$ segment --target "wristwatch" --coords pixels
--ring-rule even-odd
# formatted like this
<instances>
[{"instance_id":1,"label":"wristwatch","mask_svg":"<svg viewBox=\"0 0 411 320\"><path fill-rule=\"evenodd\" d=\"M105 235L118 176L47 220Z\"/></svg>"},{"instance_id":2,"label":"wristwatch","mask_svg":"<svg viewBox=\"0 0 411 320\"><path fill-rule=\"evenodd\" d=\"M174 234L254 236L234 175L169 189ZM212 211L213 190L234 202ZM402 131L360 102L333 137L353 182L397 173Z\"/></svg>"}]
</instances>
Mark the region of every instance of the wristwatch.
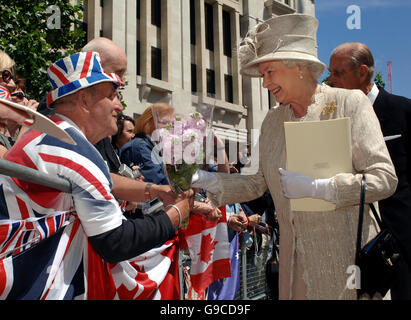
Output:
<instances>
[{"instance_id":1,"label":"wristwatch","mask_svg":"<svg viewBox=\"0 0 411 320\"><path fill-rule=\"evenodd\" d=\"M206 199L203 195L199 193L195 193L194 196L194 201L203 202L207 201L206 200Z\"/></svg>"},{"instance_id":2,"label":"wristwatch","mask_svg":"<svg viewBox=\"0 0 411 320\"><path fill-rule=\"evenodd\" d=\"M145 201L147 201L151 199L150 190L150 189L153 184L154 183L147 183L144 190Z\"/></svg>"}]
</instances>

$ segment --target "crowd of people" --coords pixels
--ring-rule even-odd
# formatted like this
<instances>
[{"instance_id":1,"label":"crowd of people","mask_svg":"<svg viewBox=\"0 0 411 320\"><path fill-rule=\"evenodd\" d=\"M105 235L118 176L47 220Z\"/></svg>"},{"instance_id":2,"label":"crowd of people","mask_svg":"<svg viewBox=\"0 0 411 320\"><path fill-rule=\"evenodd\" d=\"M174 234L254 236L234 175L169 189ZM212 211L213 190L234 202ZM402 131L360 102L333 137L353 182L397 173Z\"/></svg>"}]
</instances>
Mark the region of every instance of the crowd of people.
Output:
<instances>
[{"instance_id":1,"label":"crowd of people","mask_svg":"<svg viewBox=\"0 0 411 320\"><path fill-rule=\"evenodd\" d=\"M40 103L26 97L24 79L18 78L14 61L4 53L0 51L1 89L0 112L0 154L3 159L37 170L42 174L58 176L70 182L72 193L66 193L6 175L0 175L1 197L0 221L2 226L11 226L18 220L25 231L23 248L30 248L36 229L33 225L40 224L43 218L59 219L54 230L71 225L63 230L70 242L77 238L78 229L84 236L89 249L100 257L99 263L121 263L167 243L191 214L197 214L208 220L216 222L222 218L221 208L225 206L229 241L239 234L246 238L248 233L257 227L264 232L279 225L280 241L278 260L275 251L270 257L280 263L278 280L267 276L267 288L278 292L278 299L357 299L356 291L347 286L347 268L354 264L361 180L366 175L366 203L377 202L382 220L399 240L404 258L391 286L390 297L398 300L411 298L411 146L408 128L411 122L411 100L388 93L373 83L374 60L366 44L350 42L337 47L331 55L329 66L331 86L317 83L326 66L317 57L316 31L319 23L314 17L301 14L290 14L268 19L250 30L238 49L242 75L246 77L262 77L262 86L274 95L279 105L268 112L261 127L258 172L250 175L241 174L241 165L228 163L224 141L214 134L216 162L205 165L194 175L190 190L179 194L174 193L165 174L161 152L155 152L158 141L152 136L155 129L164 127L173 120L177 107L158 102L146 109L137 120L124 114L119 89L124 86L127 67L127 54L110 39L97 38L89 42L82 51L54 62L47 71L52 89ZM352 142L352 172L341 172L329 178L313 178L287 169L287 154L283 122L323 121L346 117L350 119ZM70 145L44 133L29 129L23 124L29 116L14 108L8 101L22 104L45 114L72 137L76 144ZM317 212L291 210L290 199L315 198L334 203L336 210ZM22 252L21 243L11 245L8 231L1 235L1 260ZM364 217L363 243L377 235L378 227L370 214ZM161 209L146 215L142 205L157 197L162 203ZM19 298L25 298L28 290L16 293L5 284L0 295ZM64 298L76 297L78 292L65 291ZM61 212L74 214L58 216Z\"/></svg>"}]
</instances>

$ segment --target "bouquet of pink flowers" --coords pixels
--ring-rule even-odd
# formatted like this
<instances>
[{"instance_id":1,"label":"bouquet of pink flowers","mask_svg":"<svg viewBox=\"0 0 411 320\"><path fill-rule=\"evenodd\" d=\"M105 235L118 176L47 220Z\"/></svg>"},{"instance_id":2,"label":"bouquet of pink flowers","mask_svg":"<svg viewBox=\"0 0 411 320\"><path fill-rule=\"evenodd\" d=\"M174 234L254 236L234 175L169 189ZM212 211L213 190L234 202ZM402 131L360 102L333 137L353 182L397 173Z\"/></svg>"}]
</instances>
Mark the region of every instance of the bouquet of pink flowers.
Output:
<instances>
[{"instance_id":1,"label":"bouquet of pink flowers","mask_svg":"<svg viewBox=\"0 0 411 320\"><path fill-rule=\"evenodd\" d=\"M207 123L199 112L195 112L186 117L176 115L172 122L168 123L160 132L165 169L168 180L174 192L179 193L189 190L191 187L192 177L195 172L204 162L203 144L207 129Z\"/></svg>"}]
</instances>

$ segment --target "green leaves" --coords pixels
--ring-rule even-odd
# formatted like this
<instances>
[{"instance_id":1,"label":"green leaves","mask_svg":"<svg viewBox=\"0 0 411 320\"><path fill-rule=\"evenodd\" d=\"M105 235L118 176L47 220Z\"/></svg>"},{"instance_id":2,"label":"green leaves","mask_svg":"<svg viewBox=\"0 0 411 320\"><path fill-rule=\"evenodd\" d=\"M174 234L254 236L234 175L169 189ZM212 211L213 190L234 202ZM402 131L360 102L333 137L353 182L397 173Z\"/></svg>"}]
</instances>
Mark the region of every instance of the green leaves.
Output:
<instances>
[{"instance_id":1,"label":"green leaves","mask_svg":"<svg viewBox=\"0 0 411 320\"><path fill-rule=\"evenodd\" d=\"M65 56L80 50L86 42L86 35L83 29L83 1L78 1L78 4L72 5L69 0L48 0L42 1L20 0L0 0L0 12L2 23L0 27L0 49L6 52L16 63L15 67L18 75L26 79L26 90L29 96L38 101L51 90L48 80L46 71L50 64ZM56 25L59 18L61 28L51 29L50 26ZM58 8L58 10L47 10L50 8Z\"/></svg>"},{"instance_id":2,"label":"green leaves","mask_svg":"<svg viewBox=\"0 0 411 320\"><path fill-rule=\"evenodd\" d=\"M380 72L376 72L375 76L374 81L376 84L377 85L383 88L385 88L385 83L382 78L382 73Z\"/></svg>"}]
</instances>

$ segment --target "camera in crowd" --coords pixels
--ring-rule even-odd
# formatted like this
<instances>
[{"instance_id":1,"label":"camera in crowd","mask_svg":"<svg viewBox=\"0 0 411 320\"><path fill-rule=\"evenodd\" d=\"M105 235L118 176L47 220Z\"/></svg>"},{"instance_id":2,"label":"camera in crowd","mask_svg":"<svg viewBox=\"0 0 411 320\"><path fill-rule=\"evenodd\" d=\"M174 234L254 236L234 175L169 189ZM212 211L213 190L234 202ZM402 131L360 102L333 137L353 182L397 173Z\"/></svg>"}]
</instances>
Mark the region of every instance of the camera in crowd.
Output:
<instances>
[{"instance_id":1,"label":"camera in crowd","mask_svg":"<svg viewBox=\"0 0 411 320\"><path fill-rule=\"evenodd\" d=\"M118 173L119 174L122 176L123 176L134 179L141 177L141 173L139 170L131 169L132 168L124 164L121 164L119 168Z\"/></svg>"},{"instance_id":2,"label":"camera in crowd","mask_svg":"<svg viewBox=\"0 0 411 320\"><path fill-rule=\"evenodd\" d=\"M137 204L137 208L141 209L144 215L151 214L155 213L161 210L164 210L164 205L162 201L157 197L154 198L145 202L138 202Z\"/></svg>"},{"instance_id":3,"label":"camera in crowd","mask_svg":"<svg viewBox=\"0 0 411 320\"><path fill-rule=\"evenodd\" d=\"M154 198L145 202L138 202L137 204L137 208L141 210L144 215L154 213L164 209L164 206L162 201L157 197ZM138 170L130 168L134 166L134 164L130 164L130 166L124 165L126 164L121 164L118 171L118 174L129 178L136 179L142 176L141 172Z\"/></svg>"}]
</instances>

